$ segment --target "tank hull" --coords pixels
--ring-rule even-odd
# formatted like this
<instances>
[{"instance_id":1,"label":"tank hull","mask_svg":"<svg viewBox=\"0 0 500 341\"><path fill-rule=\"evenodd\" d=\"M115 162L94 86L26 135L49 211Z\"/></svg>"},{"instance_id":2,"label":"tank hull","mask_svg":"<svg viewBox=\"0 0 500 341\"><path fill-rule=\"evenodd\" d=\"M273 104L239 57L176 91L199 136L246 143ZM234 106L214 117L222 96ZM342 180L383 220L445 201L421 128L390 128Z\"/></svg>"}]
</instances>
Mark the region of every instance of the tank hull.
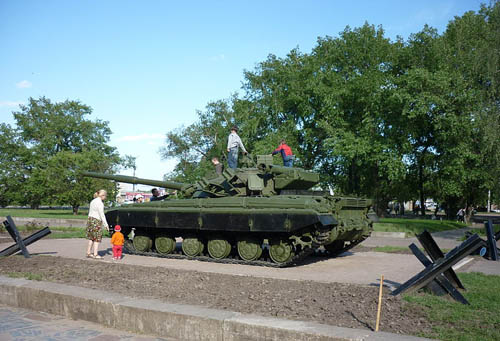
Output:
<instances>
[{"instance_id":1,"label":"tank hull","mask_svg":"<svg viewBox=\"0 0 500 341\"><path fill-rule=\"evenodd\" d=\"M134 249L134 243L128 243L131 252L153 253L157 251L158 238L193 238L199 241L200 249L210 253L210 245L214 245L214 240L223 240L228 250L226 258L240 253L240 243L250 241L267 251L258 256L265 261L289 265L297 260L297 255L307 255L324 247L333 255L364 240L371 233L372 225L367 215L371 202L365 199L307 195L281 195L270 197L237 197L169 200L124 206L107 212L106 217L111 227L120 224L126 236L133 229L134 235L147 240L140 250ZM273 251L286 253L282 256L272 256ZM203 251L200 252L190 257L203 256Z\"/></svg>"}]
</instances>

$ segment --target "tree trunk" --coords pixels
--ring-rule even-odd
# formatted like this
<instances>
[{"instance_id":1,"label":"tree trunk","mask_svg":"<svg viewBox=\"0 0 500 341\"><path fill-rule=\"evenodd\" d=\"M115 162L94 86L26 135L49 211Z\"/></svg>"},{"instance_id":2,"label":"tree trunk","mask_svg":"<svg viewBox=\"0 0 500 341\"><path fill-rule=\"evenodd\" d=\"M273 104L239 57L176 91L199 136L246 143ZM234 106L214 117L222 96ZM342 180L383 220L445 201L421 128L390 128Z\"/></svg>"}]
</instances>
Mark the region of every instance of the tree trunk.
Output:
<instances>
[{"instance_id":1,"label":"tree trunk","mask_svg":"<svg viewBox=\"0 0 500 341\"><path fill-rule=\"evenodd\" d=\"M387 216L388 200L380 199L376 199L376 202L374 206L374 209L378 217L385 217Z\"/></svg>"}]
</instances>

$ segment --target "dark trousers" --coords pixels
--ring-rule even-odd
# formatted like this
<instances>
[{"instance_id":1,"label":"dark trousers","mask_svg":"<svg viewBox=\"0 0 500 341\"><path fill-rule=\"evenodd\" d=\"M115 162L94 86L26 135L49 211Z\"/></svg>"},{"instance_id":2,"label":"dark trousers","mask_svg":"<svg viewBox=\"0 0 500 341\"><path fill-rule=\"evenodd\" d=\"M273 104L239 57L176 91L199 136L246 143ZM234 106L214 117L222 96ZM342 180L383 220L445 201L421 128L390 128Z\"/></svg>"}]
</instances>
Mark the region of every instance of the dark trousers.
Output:
<instances>
[{"instance_id":1,"label":"dark trousers","mask_svg":"<svg viewBox=\"0 0 500 341\"><path fill-rule=\"evenodd\" d=\"M227 159L229 168L236 169L238 164L238 149L236 146L235 148L231 148L229 154L228 152L228 157Z\"/></svg>"},{"instance_id":2,"label":"dark trousers","mask_svg":"<svg viewBox=\"0 0 500 341\"><path fill-rule=\"evenodd\" d=\"M293 167L293 155L286 155L284 150L282 148L281 150L281 154L283 159L283 163L284 167Z\"/></svg>"}]
</instances>

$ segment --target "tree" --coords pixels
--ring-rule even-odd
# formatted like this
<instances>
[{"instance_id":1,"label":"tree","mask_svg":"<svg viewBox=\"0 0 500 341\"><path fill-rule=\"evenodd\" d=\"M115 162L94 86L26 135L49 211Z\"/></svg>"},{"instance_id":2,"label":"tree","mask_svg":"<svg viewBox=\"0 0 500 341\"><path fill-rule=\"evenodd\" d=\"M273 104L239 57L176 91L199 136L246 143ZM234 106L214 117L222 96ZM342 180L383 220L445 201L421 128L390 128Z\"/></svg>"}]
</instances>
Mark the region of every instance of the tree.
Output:
<instances>
[{"instance_id":1,"label":"tree","mask_svg":"<svg viewBox=\"0 0 500 341\"><path fill-rule=\"evenodd\" d=\"M405 174L400 150L394 140L388 124L390 115L394 111L389 100L394 90L392 86L394 49L398 48L397 44L392 44L384 35L383 29L366 24L353 30L348 27L336 38L328 37L318 39L317 45L309 56L293 49L284 60L271 56L254 71L246 73L247 98L257 103L257 107L269 118L265 121L268 135L287 136L297 152L304 167L321 171L323 187L332 187L339 193L375 197L379 212L383 212L388 202L395 196Z\"/></svg>"},{"instance_id":2,"label":"tree","mask_svg":"<svg viewBox=\"0 0 500 341\"><path fill-rule=\"evenodd\" d=\"M13 129L9 125L2 123L0 126L0 206L6 206L13 202L20 202L25 194L21 191L20 184L23 180L24 168L24 160L27 156L28 152Z\"/></svg>"},{"instance_id":3,"label":"tree","mask_svg":"<svg viewBox=\"0 0 500 341\"><path fill-rule=\"evenodd\" d=\"M479 12L468 12L450 22L443 36L444 46L444 57L447 62L443 68L453 78L454 88L454 101L462 104L457 109L457 120L462 122L461 130L454 130L455 137L446 136L445 146L440 171L447 179L442 181L442 194L452 210L448 215L454 215L458 206L467 206L469 216L473 206L485 205L488 191L493 189L493 196L499 196L500 182L498 175L500 171L500 150L497 145L500 140L500 107L499 103L500 93L500 56L498 48L500 44L500 2L496 1L489 6L482 5ZM461 98L462 102L455 99Z\"/></svg>"},{"instance_id":4,"label":"tree","mask_svg":"<svg viewBox=\"0 0 500 341\"><path fill-rule=\"evenodd\" d=\"M128 169L132 169L133 171L133 175L135 178L135 173L137 168L136 161L137 158L133 156L129 155L125 155L123 158L122 162L123 168ZM135 193L135 184L133 184L133 190Z\"/></svg>"},{"instance_id":5,"label":"tree","mask_svg":"<svg viewBox=\"0 0 500 341\"><path fill-rule=\"evenodd\" d=\"M16 141L10 145L2 146L2 151L12 148L14 157L1 165L0 174L10 176L13 180L3 187L10 202L14 202L36 208L43 204L71 204L75 213L81 204L89 201L96 190L103 186L103 182L94 179L78 181L82 179L78 174L78 170L114 171L121 161L114 147L107 145L111 132L107 123L99 120L92 121L84 118L92 113L91 108L76 101L53 103L45 97L37 99L30 98L28 105L21 105L19 111L13 113L16 124L15 128L3 124L0 130L0 139Z\"/></svg>"},{"instance_id":6,"label":"tree","mask_svg":"<svg viewBox=\"0 0 500 341\"><path fill-rule=\"evenodd\" d=\"M320 38L310 54L293 49L282 59L271 54L252 71L245 71L243 97L234 96L228 100L209 103L195 124L169 133L163 153L165 157L181 157L174 173L180 180L193 181L209 169L209 156L222 154L229 124L237 123L242 127L241 136L253 152L268 154L282 137L291 145L297 157L296 165L321 172L322 187L333 187L336 193L375 198L378 214L383 213L389 201L421 200L421 213L425 214L424 202L431 197L446 205L450 217L458 206L466 205L469 210L482 202L489 189L494 189L493 198L500 197L500 150L497 145L500 138L500 72L500 1L483 7L478 13L468 12L450 22L445 33L440 36L434 28L426 26L407 40L389 41L382 28L367 24L355 29L347 28L336 37Z\"/></svg>"},{"instance_id":7,"label":"tree","mask_svg":"<svg viewBox=\"0 0 500 341\"><path fill-rule=\"evenodd\" d=\"M81 171L88 170L102 172L115 172L119 160L118 155L108 156L103 155L95 151L84 151L77 153L70 151L61 151L48 159L47 166L45 170L45 177L51 179L47 182L46 189L52 194L47 201L63 205L70 205L73 210L73 214L77 214L80 206L89 202L97 190L104 189L108 192L110 198L115 198L117 191L115 183L105 180L89 178L81 175Z\"/></svg>"}]
</instances>

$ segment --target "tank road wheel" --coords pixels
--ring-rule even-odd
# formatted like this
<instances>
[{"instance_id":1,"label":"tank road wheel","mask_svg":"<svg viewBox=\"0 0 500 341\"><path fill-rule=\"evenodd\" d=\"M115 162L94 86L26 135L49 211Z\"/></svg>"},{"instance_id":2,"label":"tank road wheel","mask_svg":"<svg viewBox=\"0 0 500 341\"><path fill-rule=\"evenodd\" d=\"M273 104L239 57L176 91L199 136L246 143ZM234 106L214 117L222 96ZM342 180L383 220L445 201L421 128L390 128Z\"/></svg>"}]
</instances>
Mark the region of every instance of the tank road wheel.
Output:
<instances>
[{"instance_id":1,"label":"tank road wheel","mask_svg":"<svg viewBox=\"0 0 500 341\"><path fill-rule=\"evenodd\" d=\"M204 249L204 245L202 241L198 238L194 236L190 236L183 239L182 245L182 249L185 255L192 257L198 256L202 253Z\"/></svg>"},{"instance_id":2,"label":"tank road wheel","mask_svg":"<svg viewBox=\"0 0 500 341\"><path fill-rule=\"evenodd\" d=\"M262 250L261 243L257 238L249 238L238 241L237 246L237 250L239 255L243 260L247 261L251 261L259 259L262 254Z\"/></svg>"},{"instance_id":3,"label":"tank road wheel","mask_svg":"<svg viewBox=\"0 0 500 341\"><path fill-rule=\"evenodd\" d=\"M155 238L155 247L158 252L162 254L167 254L171 253L175 250L176 244L175 238L172 237L167 235L162 235Z\"/></svg>"},{"instance_id":4,"label":"tank road wheel","mask_svg":"<svg viewBox=\"0 0 500 341\"><path fill-rule=\"evenodd\" d=\"M137 233L134 237L133 242L134 248L138 251L142 252L146 252L150 250L152 246L152 240L150 236L142 233Z\"/></svg>"},{"instance_id":5,"label":"tank road wheel","mask_svg":"<svg viewBox=\"0 0 500 341\"><path fill-rule=\"evenodd\" d=\"M231 250L231 245L227 240L222 237L219 236L211 239L208 241L207 246L208 252L211 257L215 259L221 259L225 258L230 254Z\"/></svg>"},{"instance_id":6,"label":"tank road wheel","mask_svg":"<svg viewBox=\"0 0 500 341\"><path fill-rule=\"evenodd\" d=\"M278 240L271 240L270 245L269 254L271 259L276 263L285 263L289 261L294 255L293 251L292 246L288 241Z\"/></svg>"}]
</instances>

